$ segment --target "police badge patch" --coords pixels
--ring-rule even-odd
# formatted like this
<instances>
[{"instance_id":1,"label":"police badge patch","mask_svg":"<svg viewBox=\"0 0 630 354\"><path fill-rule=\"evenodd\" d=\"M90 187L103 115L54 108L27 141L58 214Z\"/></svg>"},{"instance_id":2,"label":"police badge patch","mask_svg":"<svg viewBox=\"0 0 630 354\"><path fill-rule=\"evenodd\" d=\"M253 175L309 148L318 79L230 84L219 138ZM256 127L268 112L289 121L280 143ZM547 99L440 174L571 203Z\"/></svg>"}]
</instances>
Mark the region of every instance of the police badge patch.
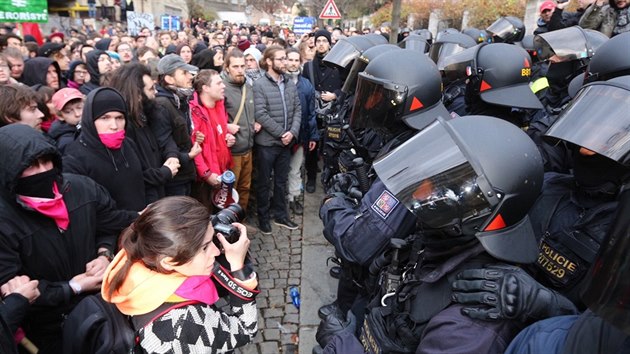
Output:
<instances>
[{"instance_id":1,"label":"police badge patch","mask_svg":"<svg viewBox=\"0 0 630 354\"><path fill-rule=\"evenodd\" d=\"M376 201L372 204L371 208L377 213L384 219L386 219L399 202L388 190L384 190Z\"/></svg>"}]
</instances>

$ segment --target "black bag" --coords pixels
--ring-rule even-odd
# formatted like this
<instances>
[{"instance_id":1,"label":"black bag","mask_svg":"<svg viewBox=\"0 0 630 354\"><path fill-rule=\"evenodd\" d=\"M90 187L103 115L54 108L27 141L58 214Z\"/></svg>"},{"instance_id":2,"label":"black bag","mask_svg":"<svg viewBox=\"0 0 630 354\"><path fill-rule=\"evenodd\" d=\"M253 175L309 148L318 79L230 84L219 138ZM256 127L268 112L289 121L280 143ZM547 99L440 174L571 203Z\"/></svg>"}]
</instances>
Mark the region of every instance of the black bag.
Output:
<instances>
[{"instance_id":1,"label":"black bag","mask_svg":"<svg viewBox=\"0 0 630 354\"><path fill-rule=\"evenodd\" d=\"M132 326L129 317L121 313L114 305L103 300L100 294L88 296L81 300L68 316L63 325L63 352L67 354L74 354L93 353L98 354L121 353L133 353L136 345L136 332Z\"/></svg>"},{"instance_id":2,"label":"black bag","mask_svg":"<svg viewBox=\"0 0 630 354\"><path fill-rule=\"evenodd\" d=\"M139 331L135 329L146 326L175 308L185 307L198 301L188 301L177 303L165 303L153 311L146 314L132 317L122 314L115 305L104 301L100 294L88 296L81 300L64 321L62 337L64 354L127 354L144 353L139 345Z\"/></svg>"}]
</instances>

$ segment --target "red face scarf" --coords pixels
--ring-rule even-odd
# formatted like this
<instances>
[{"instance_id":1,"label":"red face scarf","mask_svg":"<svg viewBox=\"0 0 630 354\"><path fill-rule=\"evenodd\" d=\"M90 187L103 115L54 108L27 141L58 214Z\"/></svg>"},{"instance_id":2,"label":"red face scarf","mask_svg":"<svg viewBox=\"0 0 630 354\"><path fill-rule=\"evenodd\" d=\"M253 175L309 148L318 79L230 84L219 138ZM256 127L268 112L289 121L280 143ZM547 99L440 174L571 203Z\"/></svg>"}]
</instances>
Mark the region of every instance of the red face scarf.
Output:
<instances>
[{"instance_id":1,"label":"red face scarf","mask_svg":"<svg viewBox=\"0 0 630 354\"><path fill-rule=\"evenodd\" d=\"M187 278L175 292L175 294L183 298L191 300L196 300L209 305L213 304L219 299L217 290L210 276L192 276Z\"/></svg>"},{"instance_id":2,"label":"red face scarf","mask_svg":"<svg viewBox=\"0 0 630 354\"><path fill-rule=\"evenodd\" d=\"M51 199L47 198L30 197L28 196L18 195L19 200L25 205L50 218L54 219L57 227L63 230L67 230L69 223L69 215L62 195L58 190L57 183L53 181L53 188L54 198Z\"/></svg>"},{"instance_id":3,"label":"red face scarf","mask_svg":"<svg viewBox=\"0 0 630 354\"><path fill-rule=\"evenodd\" d=\"M107 148L116 150L121 148L123 141L125 137L125 130L121 130L121 131L115 133L103 134L98 134L99 137L101 141Z\"/></svg>"}]
</instances>

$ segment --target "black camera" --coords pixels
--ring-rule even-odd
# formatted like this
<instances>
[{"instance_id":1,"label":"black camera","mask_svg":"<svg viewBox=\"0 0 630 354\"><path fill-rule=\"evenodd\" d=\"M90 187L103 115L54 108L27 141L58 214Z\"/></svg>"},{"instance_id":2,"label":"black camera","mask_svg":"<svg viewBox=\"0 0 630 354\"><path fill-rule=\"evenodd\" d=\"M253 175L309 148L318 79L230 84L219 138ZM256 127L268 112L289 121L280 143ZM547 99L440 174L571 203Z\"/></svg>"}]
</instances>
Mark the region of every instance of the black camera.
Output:
<instances>
[{"instance_id":1,"label":"black camera","mask_svg":"<svg viewBox=\"0 0 630 354\"><path fill-rule=\"evenodd\" d=\"M211 222L216 233L221 233L229 243L236 243L240 237L240 232L238 228L232 225L232 223L239 222L243 219L245 212L239 204L234 203L228 206L217 213L211 216ZM220 243L216 237L215 239L214 239L218 247Z\"/></svg>"}]
</instances>

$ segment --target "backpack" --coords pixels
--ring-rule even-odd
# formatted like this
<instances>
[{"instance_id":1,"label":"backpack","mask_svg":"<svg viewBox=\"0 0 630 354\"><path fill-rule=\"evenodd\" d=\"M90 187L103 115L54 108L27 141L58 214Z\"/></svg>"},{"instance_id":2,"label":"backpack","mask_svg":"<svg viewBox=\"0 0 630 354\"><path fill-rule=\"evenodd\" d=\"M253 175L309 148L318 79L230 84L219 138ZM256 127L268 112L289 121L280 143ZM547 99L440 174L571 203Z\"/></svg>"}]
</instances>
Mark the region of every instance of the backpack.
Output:
<instances>
[{"instance_id":1,"label":"backpack","mask_svg":"<svg viewBox=\"0 0 630 354\"><path fill-rule=\"evenodd\" d=\"M100 294L87 296L79 302L64 321L62 337L63 341L63 352L67 354L81 354L85 353L104 354L125 354L142 353L139 343L139 330L135 329L131 317L121 313L115 305L104 301ZM144 326L135 326L139 328L144 327L175 308L186 306L197 301L188 301L174 304L166 303L150 313L134 317L134 323L144 323Z\"/></svg>"}]
</instances>

